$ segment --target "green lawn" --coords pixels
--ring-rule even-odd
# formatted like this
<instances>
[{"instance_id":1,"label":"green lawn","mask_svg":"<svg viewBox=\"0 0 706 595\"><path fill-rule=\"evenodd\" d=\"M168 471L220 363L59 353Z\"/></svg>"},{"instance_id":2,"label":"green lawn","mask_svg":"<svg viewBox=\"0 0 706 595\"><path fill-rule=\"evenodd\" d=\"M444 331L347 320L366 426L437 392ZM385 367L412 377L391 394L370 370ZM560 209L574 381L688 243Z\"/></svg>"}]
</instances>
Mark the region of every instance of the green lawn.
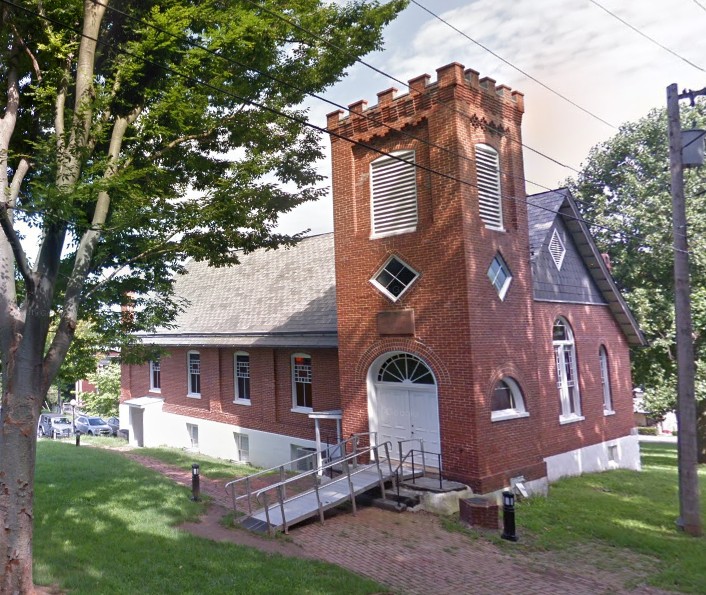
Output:
<instances>
[{"instance_id":1,"label":"green lawn","mask_svg":"<svg viewBox=\"0 0 706 595\"><path fill-rule=\"evenodd\" d=\"M562 480L550 486L550 498L532 498L518 504L516 511L519 537L531 547L568 550L575 544L597 543L626 549L655 558L654 573L650 578L650 583L658 587L696 593L706 593L706 537L698 538L687 536L675 529L675 521L679 515L676 446L672 444L641 443L643 472L613 471ZM706 468L702 467L699 472L702 508L702 519L706 519Z\"/></svg>"},{"instance_id":2,"label":"green lawn","mask_svg":"<svg viewBox=\"0 0 706 595\"><path fill-rule=\"evenodd\" d=\"M93 448L78 448L67 442L43 440L38 443L35 490L34 575L36 584L54 584L73 593L185 594L192 593L375 593L383 590L380 585L332 565L266 554L254 549L201 539L177 530L175 526L188 519L197 519L204 504L189 501L190 491L114 452Z\"/></svg>"}]
</instances>

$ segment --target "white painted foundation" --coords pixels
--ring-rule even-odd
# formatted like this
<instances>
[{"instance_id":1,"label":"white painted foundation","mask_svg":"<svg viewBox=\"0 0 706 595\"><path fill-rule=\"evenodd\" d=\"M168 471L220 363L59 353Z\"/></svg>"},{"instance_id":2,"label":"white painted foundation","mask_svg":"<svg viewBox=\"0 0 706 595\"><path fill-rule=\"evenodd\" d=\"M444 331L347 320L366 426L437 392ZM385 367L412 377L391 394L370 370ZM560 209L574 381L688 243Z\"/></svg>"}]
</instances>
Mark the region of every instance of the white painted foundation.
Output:
<instances>
[{"instance_id":1,"label":"white painted foundation","mask_svg":"<svg viewBox=\"0 0 706 595\"><path fill-rule=\"evenodd\" d=\"M178 415L164 412L162 399L153 399L149 402L139 403L140 399L132 399L133 404L120 403L120 427L129 429L129 444L135 446L153 447L164 446L191 450L210 456L228 460L239 461L239 455L234 433L244 434L248 436L249 444L249 456L247 461L256 467L270 468L292 460L292 446L316 449L316 442L295 437L265 432L234 425L187 416ZM198 447L192 449L191 438L186 424L198 426ZM140 428L140 415L142 419Z\"/></svg>"},{"instance_id":2,"label":"white painted foundation","mask_svg":"<svg viewBox=\"0 0 706 595\"><path fill-rule=\"evenodd\" d=\"M545 458L547 469L547 477L550 483L566 476L572 476L621 468L639 471L641 469L639 443L636 435L631 435Z\"/></svg>"}]
</instances>

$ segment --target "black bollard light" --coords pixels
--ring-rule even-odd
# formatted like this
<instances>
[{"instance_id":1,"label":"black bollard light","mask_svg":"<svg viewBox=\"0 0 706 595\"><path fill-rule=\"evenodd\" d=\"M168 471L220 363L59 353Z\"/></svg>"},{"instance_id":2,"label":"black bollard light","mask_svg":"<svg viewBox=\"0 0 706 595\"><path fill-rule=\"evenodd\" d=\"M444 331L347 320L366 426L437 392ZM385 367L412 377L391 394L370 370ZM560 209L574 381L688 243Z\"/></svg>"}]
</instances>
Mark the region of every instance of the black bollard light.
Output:
<instances>
[{"instance_id":1,"label":"black bollard light","mask_svg":"<svg viewBox=\"0 0 706 595\"><path fill-rule=\"evenodd\" d=\"M514 542L518 540L516 533L515 516L515 497L513 491L503 491L502 495L503 499L503 531L501 538Z\"/></svg>"},{"instance_id":2,"label":"black bollard light","mask_svg":"<svg viewBox=\"0 0 706 595\"><path fill-rule=\"evenodd\" d=\"M200 477L199 473L200 468L199 464L194 463L192 466L192 501L196 502L200 501Z\"/></svg>"},{"instance_id":3,"label":"black bollard light","mask_svg":"<svg viewBox=\"0 0 706 595\"><path fill-rule=\"evenodd\" d=\"M77 447L80 446L80 435L81 434L77 433L75 435L75 444Z\"/></svg>"}]
</instances>

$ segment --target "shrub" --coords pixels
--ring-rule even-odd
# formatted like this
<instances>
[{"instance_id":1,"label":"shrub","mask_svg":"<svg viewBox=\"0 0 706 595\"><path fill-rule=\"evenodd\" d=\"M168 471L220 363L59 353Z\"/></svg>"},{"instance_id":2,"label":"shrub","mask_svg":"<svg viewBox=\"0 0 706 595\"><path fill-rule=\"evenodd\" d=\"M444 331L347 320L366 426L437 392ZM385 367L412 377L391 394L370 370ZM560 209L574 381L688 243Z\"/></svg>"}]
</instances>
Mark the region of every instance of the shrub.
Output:
<instances>
[{"instance_id":1,"label":"shrub","mask_svg":"<svg viewBox=\"0 0 706 595\"><path fill-rule=\"evenodd\" d=\"M657 428L655 427L639 427L638 426L637 431L639 435L651 435L656 436L657 434Z\"/></svg>"}]
</instances>

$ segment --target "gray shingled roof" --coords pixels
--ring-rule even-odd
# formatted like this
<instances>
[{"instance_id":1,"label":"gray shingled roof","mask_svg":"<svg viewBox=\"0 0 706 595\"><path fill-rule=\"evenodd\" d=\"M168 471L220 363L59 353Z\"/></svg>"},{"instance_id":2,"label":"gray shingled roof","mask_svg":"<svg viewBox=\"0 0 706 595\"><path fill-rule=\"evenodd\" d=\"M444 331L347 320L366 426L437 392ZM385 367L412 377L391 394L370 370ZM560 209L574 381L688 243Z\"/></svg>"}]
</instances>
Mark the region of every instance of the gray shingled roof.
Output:
<instances>
[{"instance_id":1,"label":"gray shingled roof","mask_svg":"<svg viewBox=\"0 0 706 595\"><path fill-rule=\"evenodd\" d=\"M528 220L530 253L533 260L545 241L547 233L552 227L560 208L566 199L569 192L566 188L553 191L550 191L529 196L527 199L528 207Z\"/></svg>"},{"instance_id":2,"label":"gray shingled roof","mask_svg":"<svg viewBox=\"0 0 706 595\"><path fill-rule=\"evenodd\" d=\"M202 262L189 262L186 266L188 273L176 280L175 294L189 301L188 307L175 319L173 329L160 329L157 333L142 335L143 342L164 345L200 345L223 346L238 345L324 347L337 345L337 327L333 233L305 238L292 248L266 251L259 250L240 257L240 264L229 267L213 268Z\"/></svg>"},{"instance_id":3,"label":"gray shingled roof","mask_svg":"<svg viewBox=\"0 0 706 595\"><path fill-rule=\"evenodd\" d=\"M533 260L544 244L547 235L557 218L561 215L588 270L629 342L633 345L646 345L645 339L635 319L620 292L581 215L569 190L565 188L528 196L528 222L530 241L530 250Z\"/></svg>"}]
</instances>

